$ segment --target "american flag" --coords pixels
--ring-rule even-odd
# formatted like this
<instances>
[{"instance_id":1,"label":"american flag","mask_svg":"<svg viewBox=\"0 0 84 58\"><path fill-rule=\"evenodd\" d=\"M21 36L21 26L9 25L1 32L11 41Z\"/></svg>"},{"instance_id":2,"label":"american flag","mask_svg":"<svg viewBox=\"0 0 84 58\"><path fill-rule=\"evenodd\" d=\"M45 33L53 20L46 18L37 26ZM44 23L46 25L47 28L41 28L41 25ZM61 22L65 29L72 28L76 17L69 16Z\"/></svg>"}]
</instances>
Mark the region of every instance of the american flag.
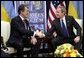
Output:
<instances>
[{"instance_id":1,"label":"american flag","mask_svg":"<svg viewBox=\"0 0 84 58\"><path fill-rule=\"evenodd\" d=\"M52 24L51 26L51 22L56 18L55 12L56 14L56 8L60 6L65 6L66 8L65 1L49 1L48 5L46 6L49 6L48 14L46 15L48 15L47 19L48 17L47 24L47 30L51 28Z\"/></svg>"}]
</instances>

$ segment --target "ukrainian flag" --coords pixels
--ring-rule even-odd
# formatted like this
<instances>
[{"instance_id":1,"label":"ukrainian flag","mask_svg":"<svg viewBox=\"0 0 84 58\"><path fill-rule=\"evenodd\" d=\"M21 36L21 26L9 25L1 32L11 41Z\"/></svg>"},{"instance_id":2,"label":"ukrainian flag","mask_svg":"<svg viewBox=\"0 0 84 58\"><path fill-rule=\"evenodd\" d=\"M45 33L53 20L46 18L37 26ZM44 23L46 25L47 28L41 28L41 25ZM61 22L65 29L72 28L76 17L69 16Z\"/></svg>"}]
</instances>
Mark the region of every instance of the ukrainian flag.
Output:
<instances>
[{"instance_id":1,"label":"ukrainian flag","mask_svg":"<svg viewBox=\"0 0 84 58\"><path fill-rule=\"evenodd\" d=\"M81 28L81 32L83 35L83 25L82 27L83 23L83 1L69 1L68 11L68 15L70 15L74 17L75 18L75 22L76 20L78 24L79 24ZM76 33L76 29L74 27L75 35Z\"/></svg>"},{"instance_id":2,"label":"ukrainian flag","mask_svg":"<svg viewBox=\"0 0 84 58\"><path fill-rule=\"evenodd\" d=\"M75 19L83 19L83 1L69 1L68 14L69 15L73 16Z\"/></svg>"},{"instance_id":3,"label":"ukrainian flag","mask_svg":"<svg viewBox=\"0 0 84 58\"><path fill-rule=\"evenodd\" d=\"M15 12L14 8L13 1L1 1L1 20L3 21L10 22L13 17L15 17Z\"/></svg>"}]
</instances>

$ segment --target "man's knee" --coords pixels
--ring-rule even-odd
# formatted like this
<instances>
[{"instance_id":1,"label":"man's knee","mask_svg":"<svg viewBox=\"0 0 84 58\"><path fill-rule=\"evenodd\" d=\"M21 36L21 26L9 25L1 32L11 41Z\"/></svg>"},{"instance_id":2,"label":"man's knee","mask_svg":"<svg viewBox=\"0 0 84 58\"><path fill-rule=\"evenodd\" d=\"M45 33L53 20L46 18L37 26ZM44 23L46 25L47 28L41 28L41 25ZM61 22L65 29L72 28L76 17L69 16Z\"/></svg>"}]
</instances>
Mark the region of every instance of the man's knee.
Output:
<instances>
[{"instance_id":1,"label":"man's knee","mask_svg":"<svg viewBox=\"0 0 84 58\"><path fill-rule=\"evenodd\" d=\"M14 46L15 49L22 50L24 46L23 45L22 43L15 43Z\"/></svg>"},{"instance_id":2,"label":"man's knee","mask_svg":"<svg viewBox=\"0 0 84 58\"><path fill-rule=\"evenodd\" d=\"M52 44L58 43L58 42L57 38L53 38L51 41Z\"/></svg>"}]
</instances>

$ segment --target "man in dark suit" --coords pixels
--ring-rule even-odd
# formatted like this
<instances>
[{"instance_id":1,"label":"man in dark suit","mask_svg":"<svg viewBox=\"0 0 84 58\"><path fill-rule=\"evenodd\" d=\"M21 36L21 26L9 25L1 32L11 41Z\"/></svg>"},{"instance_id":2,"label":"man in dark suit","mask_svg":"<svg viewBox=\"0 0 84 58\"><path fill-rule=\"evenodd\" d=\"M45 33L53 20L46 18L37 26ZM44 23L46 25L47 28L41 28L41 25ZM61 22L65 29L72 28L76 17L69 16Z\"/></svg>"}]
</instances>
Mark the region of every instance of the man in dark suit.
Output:
<instances>
[{"instance_id":1,"label":"man in dark suit","mask_svg":"<svg viewBox=\"0 0 84 58\"><path fill-rule=\"evenodd\" d=\"M52 27L51 28L46 35L47 36L49 36L53 34L53 32L56 32L57 36L53 39L52 38L52 42L54 50L56 49L58 45L60 45L64 43L69 43L73 45L77 44L79 42L81 33L81 29L79 25L72 16L67 16L66 13L66 8L64 6L60 6L58 7L57 8L56 13L56 17L57 17L52 23ZM74 26L77 31L77 35L75 35L73 31L73 28Z\"/></svg>"},{"instance_id":2,"label":"man in dark suit","mask_svg":"<svg viewBox=\"0 0 84 58\"><path fill-rule=\"evenodd\" d=\"M39 33L38 36L41 37L47 37L51 39L52 38L51 34L52 36L54 32L55 36L56 37L51 40L53 48L53 52L57 47L58 46L64 43L69 43L75 46L75 48L79 50L79 47L77 47L78 45L77 44L79 43L81 34L81 29L79 25L72 16L70 16L66 15L66 8L63 6L58 6L56 10L56 17L57 17L52 23L52 27L48 30L47 34L46 32L44 36L42 36L42 33ZM74 35L73 28L74 26L77 31L77 36L75 33ZM56 34L55 35L55 33L56 33Z\"/></svg>"},{"instance_id":3,"label":"man in dark suit","mask_svg":"<svg viewBox=\"0 0 84 58\"><path fill-rule=\"evenodd\" d=\"M26 18L28 17L29 13L29 11L27 7L26 6L26 5L21 4L18 9L18 13L19 15L12 19L11 22L11 32L10 37L7 43L7 46L11 46L17 49L17 53L20 58L22 56L22 52L25 45L31 46L31 53L32 55L30 56L35 57L39 54L38 53L40 45L40 41L37 41L37 40L34 35L37 33L33 31L32 31L30 27L29 28L29 23L27 19Z\"/></svg>"}]
</instances>

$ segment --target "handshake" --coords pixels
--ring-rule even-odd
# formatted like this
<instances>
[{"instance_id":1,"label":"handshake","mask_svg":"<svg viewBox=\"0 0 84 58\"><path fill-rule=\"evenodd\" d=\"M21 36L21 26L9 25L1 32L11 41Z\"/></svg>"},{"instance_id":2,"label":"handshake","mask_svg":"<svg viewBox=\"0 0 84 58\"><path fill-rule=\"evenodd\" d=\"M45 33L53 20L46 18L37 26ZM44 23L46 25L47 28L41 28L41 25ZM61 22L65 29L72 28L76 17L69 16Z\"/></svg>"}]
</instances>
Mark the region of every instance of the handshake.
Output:
<instances>
[{"instance_id":1,"label":"handshake","mask_svg":"<svg viewBox=\"0 0 84 58\"><path fill-rule=\"evenodd\" d=\"M37 30L35 31L33 36L31 36L31 42L34 46L37 42L37 39L35 38L36 36L40 38L46 37L45 36L45 34L41 31Z\"/></svg>"},{"instance_id":2,"label":"handshake","mask_svg":"<svg viewBox=\"0 0 84 58\"><path fill-rule=\"evenodd\" d=\"M33 36L37 36L37 37L41 38L45 37L45 35L42 31L38 30L35 31Z\"/></svg>"}]
</instances>

